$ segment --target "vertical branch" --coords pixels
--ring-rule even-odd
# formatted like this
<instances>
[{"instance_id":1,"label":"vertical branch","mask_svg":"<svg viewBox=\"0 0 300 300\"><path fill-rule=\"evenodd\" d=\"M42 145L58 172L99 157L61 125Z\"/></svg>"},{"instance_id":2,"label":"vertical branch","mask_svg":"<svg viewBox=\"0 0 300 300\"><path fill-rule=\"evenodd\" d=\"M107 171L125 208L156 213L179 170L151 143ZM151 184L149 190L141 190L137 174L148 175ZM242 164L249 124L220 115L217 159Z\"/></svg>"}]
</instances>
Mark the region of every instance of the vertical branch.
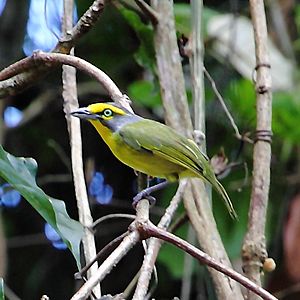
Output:
<instances>
[{"instance_id":1,"label":"vertical branch","mask_svg":"<svg viewBox=\"0 0 300 300\"><path fill-rule=\"evenodd\" d=\"M190 137L192 136L192 124L188 106L182 67L179 52L177 45L177 40L173 12L172 1L160 0L152 0L151 5L158 14L158 22L155 28L154 43L156 54L156 61L158 69L158 74L165 113L165 117L166 123L176 128L180 133Z\"/></svg>"},{"instance_id":2,"label":"vertical branch","mask_svg":"<svg viewBox=\"0 0 300 300\"><path fill-rule=\"evenodd\" d=\"M152 272L155 266L155 262L157 258L160 248L163 242L161 239L154 238L150 238L145 256L143 262L141 269L140 274L137 285L134 295L132 299L135 300L140 300L145 299L148 289L151 278ZM173 198L165 213L158 224L158 227L167 230L169 226L179 204L181 200L183 192L186 186L186 181L181 181L176 193Z\"/></svg>"},{"instance_id":3,"label":"vertical branch","mask_svg":"<svg viewBox=\"0 0 300 300\"><path fill-rule=\"evenodd\" d=\"M165 110L166 122L179 132L189 137L192 137L192 124L189 112L185 88L182 68L176 39L176 32L173 12L172 1L164 0L152 0L151 5L158 15L158 21L155 25L154 38L154 44L156 53L157 69L161 87L161 91ZM191 222L196 232L198 240L203 250L218 261L223 263L228 266L231 266L230 262L223 245L214 220L209 202L205 186L201 180L193 179L185 190L184 199L184 204ZM232 280L224 276L213 269L209 268L210 273L214 282L216 293L220 299L242 299L240 287ZM206 234L209 233L209 238Z\"/></svg>"},{"instance_id":4,"label":"vertical branch","mask_svg":"<svg viewBox=\"0 0 300 300\"><path fill-rule=\"evenodd\" d=\"M272 104L271 85L270 62L267 47L267 29L265 12L263 0L250 0L250 8L254 31L256 54L256 67L257 75L255 89L256 87L256 110L257 114L256 137L253 156L253 174L251 200L249 212L248 229L244 241L242 249L243 267L245 274L256 283L261 285L261 281L260 277L262 265L267 256L265 241L265 225L270 183L271 140L271 126ZM260 299L256 296L249 292L249 299Z\"/></svg>"},{"instance_id":5,"label":"vertical branch","mask_svg":"<svg viewBox=\"0 0 300 300\"><path fill-rule=\"evenodd\" d=\"M70 112L77 108L78 108L77 89L76 82L76 69L73 67L64 65L62 77L63 87L64 111L66 115L70 140L72 165L72 169L74 180L75 192L77 203L79 216L79 220L84 227L83 246L85 260L88 264L96 255L96 251L95 242L93 234L90 230L93 222L90 210L84 177L82 155L82 148L80 128L80 120L76 118L69 118ZM64 0L64 10L63 31L65 36L72 29L74 4L73 0ZM88 274L88 278L92 276L97 271L98 265L96 262L89 270ZM100 297L100 284L94 290L94 294L98 297ZM71 56L74 52L74 49L71 50Z\"/></svg>"},{"instance_id":6,"label":"vertical branch","mask_svg":"<svg viewBox=\"0 0 300 300\"><path fill-rule=\"evenodd\" d=\"M192 29L190 41L190 61L192 84L192 91L194 107L194 128L204 133L205 131L205 101L204 78L204 66L203 62L204 58L204 52L202 30L202 22L203 0L191 0ZM206 152L205 142L202 146L202 151Z\"/></svg>"},{"instance_id":7,"label":"vertical branch","mask_svg":"<svg viewBox=\"0 0 300 300\"><path fill-rule=\"evenodd\" d=\"M198 145L205 154L206 152L206 143L205 139L200 139L199 134L205 134L205 102L204 79L203 68L204 52L202 30L202 22L203 0L191 0L191 32L188 45L188 49L191 79L192 85L192 94L194 113L194 137ZM192 281L191 279L194 262L191 256L190 257L186 252L184 258L185 262L184 267L184 272L182 280L181 296L182 300L190 298L190 294ZM196 241L196 233L190 225L189 226L188 241L192 240ZM206 192L209 193L209 197L204 197L207 199L211 199L211 188ZM204 183L201 183L205 194Z\"/></svg>"}]
</instances>

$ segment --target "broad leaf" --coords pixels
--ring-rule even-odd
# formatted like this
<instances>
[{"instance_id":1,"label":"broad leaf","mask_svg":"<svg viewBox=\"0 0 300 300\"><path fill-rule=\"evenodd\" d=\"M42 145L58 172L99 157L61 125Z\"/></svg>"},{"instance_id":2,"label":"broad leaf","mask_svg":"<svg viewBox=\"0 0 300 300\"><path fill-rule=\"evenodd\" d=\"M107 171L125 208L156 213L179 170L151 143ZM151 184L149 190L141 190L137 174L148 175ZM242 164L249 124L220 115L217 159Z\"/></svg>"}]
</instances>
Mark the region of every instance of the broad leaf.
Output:
<instances>
[{"instance_id":1,"label":"broad leaf","mask_svg":"<svg viewBox=\"0 0 300 300\"><path fill-rule=\"evenodd\" d=\"M66 210L65 204L63 201L54 199L47 195L37 186L35 178L37 168L37 164L35 160L31 158L18 158L8 153L0 146L0 176L22 195L37 211L57 232L61 237L73 254L76 260L78 268L80 268L80 243L83 233L83 227L79 222L70 218Z\"/></svg>"},{"instance_id":2,"label":"broad leaf","mask_svg":"<svg viewBox=\"0 0 300 300\"><path fill-rule=\"evenodd\" d=\"M131 10L121 7L119 10L125 19L128 23L135 31L140 41L140 45L137 52L135 54L135 58L138 64L142 65L141 66L151 70L154 75L155 71L155 52L153 44L153 29L151 25L144 24L137 13Z\"/></svg>"},{"instance_id":3,"label":"broad leaf","mask_svg":"<svg viewBox=\"0 0 300 300\"><path fill-rule=\"evenodd\" d=\"M130 98L134 99L139 102L143 105L150 108L160 107L161 105L161 100L159 91L155 88L154 84L150 81L140 80L132 83L128 88L128 94Z\"/></svg>"}]
</instances>

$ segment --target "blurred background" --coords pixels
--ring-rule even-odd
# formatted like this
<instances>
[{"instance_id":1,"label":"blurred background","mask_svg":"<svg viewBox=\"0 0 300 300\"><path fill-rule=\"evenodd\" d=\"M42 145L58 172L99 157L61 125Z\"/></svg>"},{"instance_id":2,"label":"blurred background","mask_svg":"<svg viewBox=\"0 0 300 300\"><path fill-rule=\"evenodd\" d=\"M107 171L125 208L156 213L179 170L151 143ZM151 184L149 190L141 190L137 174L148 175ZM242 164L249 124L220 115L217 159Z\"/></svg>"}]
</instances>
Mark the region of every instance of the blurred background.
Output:
<instances>
[{"instance_id":1,"label":"blurred background","mask_svg":"<svg viewBox=\"0 0 300 300\"><path fill-rule=\"evenodd\" d=\"M300 55L300 2L291 0L265 0L269 30L269 48L272 66L273 93L273 130L271 186L266 235L269 255L275 259L277 266L275 271L264 276L265 286L281 299L299 299L300 295L300 183L300 88L298 84ZM59 68L23 92L0 100L0 140L6 151L16 156L32 157L38 161L37 183L48 195L65 201L69 214L74 218L78 218L71 173L70 150L66 122L63 109L61 74ZM78 285L72 276L77 271L75 262L71 254L53 230L27 202L5 182L0 182L0 272L5 281L9 299L38 299L45 293L52 299L67 299L73 294ZM158 81L156 76L154 51L152 41L153 31L150 23L130 0L109 2L95 27L78 44L75 53L105 71L132 100L135 112L145 117L163 121L163 112ZM203 18L204 26L205 66L213 78L236 122L241 133L252 138L255 128L255 94L253 86L255 61L253 36L247 1L239 0L222 1L204 1L205 8ZM206 139L209 158L223 151L235 166L222 180L239 215L239 223L230 219L217 195L214 195L213 208L221 236L230 257L236 266L240 266L240 250L247 224L247 214L250 195L253 145L237 140L209 81L205 82L207 125ZM45 1L41 0L22 1L14 0L0 0L0 65L1 69L39 49L49 52L54 48L60 35L62 8L62 0ZM115 212L132 213L131 200L136 191L136 177L133 171L116 160L90 125L82 122L82 132L85 170L92 212L94 219ZM171 246L163 245L157 264L158 278L153 297L157 299L170 299L179 296L184 269L184 254ZM103 293L117 294L123 291L138 271L143 257L143 248L138 246L125 258L103 282ZM110 101L100 84L78 71L78 94L80 107L98 101ZM214 299L213 288L206 270L195 263L191 276L192 287L190 299ZM130 220L114 219L98 225L96 233L97 248L100 249L115 237L126 231ZM189 1L174 1L178 44L182 48L188 39L190 31L190 10ZM152 210L151 220L158 221L177 186L171 186L157 196L157 204ZM92 2L77 0L74 12L74 22L81 16ZM182 63L185 71L187 92L191 99L188 59L183 54ZM175 233L186 238L189 225L183 224ZM181 206L177 216L185 212Z\"/></svg>"}]
</instances>

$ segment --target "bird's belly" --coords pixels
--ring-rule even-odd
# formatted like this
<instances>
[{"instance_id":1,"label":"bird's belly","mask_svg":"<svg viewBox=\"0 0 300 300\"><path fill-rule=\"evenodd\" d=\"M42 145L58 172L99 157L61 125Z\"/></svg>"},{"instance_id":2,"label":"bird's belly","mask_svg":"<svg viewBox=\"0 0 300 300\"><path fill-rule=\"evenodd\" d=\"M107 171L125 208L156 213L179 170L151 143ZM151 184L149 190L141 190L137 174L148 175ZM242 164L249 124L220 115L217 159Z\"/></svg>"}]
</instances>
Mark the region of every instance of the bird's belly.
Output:
<instances>
[{"instance_id":1,"label":"bird's belly","mask_svg":"<svg viewBox=\"0 0 300 300\"><path fill-rule=\"evenodd\" d=\"M132 168L143 173L156 177L165 178L169 180L177 180L180 173L186 169L159 156L154 154L150 151L144 150L139 151L134 149L126 144L122 143L117 143L114 145L112 145L111 150L116 157L122 162Z\"/></svg>"}]
</instances>

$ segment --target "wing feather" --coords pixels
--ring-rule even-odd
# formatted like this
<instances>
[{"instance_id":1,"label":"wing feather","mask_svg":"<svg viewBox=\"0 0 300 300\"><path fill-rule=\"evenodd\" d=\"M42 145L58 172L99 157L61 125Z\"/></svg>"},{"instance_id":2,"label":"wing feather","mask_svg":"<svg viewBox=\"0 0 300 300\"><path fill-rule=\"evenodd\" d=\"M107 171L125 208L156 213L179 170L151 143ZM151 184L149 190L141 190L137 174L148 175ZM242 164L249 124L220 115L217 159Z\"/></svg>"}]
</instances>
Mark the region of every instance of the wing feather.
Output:
<instances>
[{"instance_id":1,"label":"wing feather","mask_svg":"<svg viewBox=\"0 0 300 300\"><path fill-rule=\"evenodd\" d=\"M223 186L221 184L217 179L210 165L207 157L200 150L194 141L188 139L180 135L171 128L151 120L143 119L138 121L139 124L133 123L125 125L119 130L119 133L125 143L139 151L150 151L154 154L159 156L169 161L177 164L195 173L200 177L210 182L213 186L222 196L227 208L232 216L236 218L236 214L229 197Z\"/></svg>"},{"instance_id":2,"label":"wing feather","mask_svg":"<svg viewBox=\"0 0 300 300\"><path fill-rule=\"evenodd\" d=\"M144 119L139 121L138 124L134 123L123 126L118 132L126 143L135 149L141 151L149 151L168 160L192 171L203 177L203 171L206 171L208 162L207 158L202 153L195 143L188 139L183 137L171 128L168 127L158 122Z\"/></svg>"}]
</instances>

